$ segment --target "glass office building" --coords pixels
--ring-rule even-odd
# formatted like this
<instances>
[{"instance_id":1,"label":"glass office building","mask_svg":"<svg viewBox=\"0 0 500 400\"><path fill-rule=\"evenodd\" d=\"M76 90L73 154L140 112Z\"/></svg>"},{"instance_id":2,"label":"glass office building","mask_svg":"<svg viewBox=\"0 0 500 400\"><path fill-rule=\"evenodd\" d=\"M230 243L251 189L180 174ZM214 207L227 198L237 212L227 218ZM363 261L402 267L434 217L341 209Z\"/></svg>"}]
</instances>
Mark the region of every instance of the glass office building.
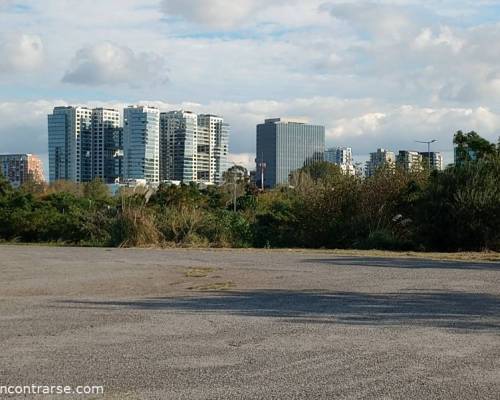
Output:
<instances>
[{"instance_id":1,"label":"glass office building","mask_svg":"<svg viewBox=\"0 0 500 400\"><path fill-rule=\"evenodd\" d=\"M317 125L313 125L276 118L266 120L265 123L257 125L257 152L256 156L257 172L257 185L261 187L263 175L264 177L263 187L272 188L283 184L287 184L291 173L311 163L323 160L325 148L325 127Z\"/></svg>"},{"instance_id":2,"label":"glass office building","mask_svg":"<svg viewBox=\"0 0 500 400\"><path fill-rule=\"evenodd\" d=\"M124 148L124 179L129 180L144 180L148 183L154 184L159 183L159 146L160 114L159 109L154 107L138 106L130 106L124 110L123 144Z\"/></svg>"}]
</instances>

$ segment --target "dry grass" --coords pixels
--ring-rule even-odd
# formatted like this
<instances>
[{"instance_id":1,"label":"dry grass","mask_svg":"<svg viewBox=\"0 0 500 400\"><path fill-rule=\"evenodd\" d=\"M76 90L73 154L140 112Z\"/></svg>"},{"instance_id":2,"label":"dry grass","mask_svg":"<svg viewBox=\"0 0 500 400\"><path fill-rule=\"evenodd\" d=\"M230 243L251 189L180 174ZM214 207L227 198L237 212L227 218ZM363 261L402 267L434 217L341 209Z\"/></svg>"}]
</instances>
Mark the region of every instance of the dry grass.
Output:
<instances>
[{"instance_id":1,"label":"dry grass","mask_svg":"<svg viewBox=\"0 0 500 400\"><path fill-rule=\"evenodd\" d=\"M185 276L189 278L198 278L207 277L210 273L215 271L215 268L206 267L202 268L194 267L189 269L185 272Z\"/></svg>"},{"instance_id":2,"label":"dry grass","mask_svg":"<svg viewBox=\"0 0 500 400\"><path fill-rule=\"evenodd\" d=\"M216 282L208 284L193 286L188 288L189 290L200 291L221 291L228 290L235 287L235 286L231 281L228 281L224 282Z\"/></svg>"}]
</instances>

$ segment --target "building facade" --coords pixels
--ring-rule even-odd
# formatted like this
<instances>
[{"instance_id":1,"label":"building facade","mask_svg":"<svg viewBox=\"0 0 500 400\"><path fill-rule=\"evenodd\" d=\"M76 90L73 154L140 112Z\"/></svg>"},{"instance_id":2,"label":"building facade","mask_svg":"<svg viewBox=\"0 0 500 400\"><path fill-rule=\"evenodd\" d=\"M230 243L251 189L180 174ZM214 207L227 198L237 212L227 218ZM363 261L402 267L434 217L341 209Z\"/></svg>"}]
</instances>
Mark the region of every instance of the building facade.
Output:
<instances>
[{"instance_id":1,"label":"building facade","mask_svg":"<svg viewBox=\"0 0 500 400\"><path fill-rule=\"evenodd\" d=\"M392 168L395 166L396 158L394 152L382 148L378 148L376 152L370 154L370 158L368 162L367 160L366 167L366 176L369 177L373 176L378 169L385 166Z\"/></svg>"},{"instance_id":2,"label":"building facade","mask_svg":"<svg viewBox=\"0 0 500 400\"><path fill-rule=\"evenodd\" d=\"M434 170L443 171L444 169L444 158L442 153L440 152L431 152L430 154L427 152L419 152L422 157L423 161L423 165L428 168L430 166L430 170Z\"/></svg>"},{"instance_id":3,"label":"building facade","mask_svg":"<svg viewBox=\"0 0 500 400\"><path fill-rule=\"evenodd\" d=\"M70 107L56 107L48 117L49 165L49 178L51 182L59 180L70 180L78 183L87 182L98 178L107 183L112 183L121 176L115 172L115 158L120 147L121 114L118 110L101 108L91 109L84 107Z\"/></svg>"},{"instance_id":4,"label":"building facade","mask_svg":"<svg viewBox=\"0 0 500 400\"><path fill-rule=\"evenodd\" d=\"M229 125L225 123L222 117L208 114L202 114L198 115L192 112L183 110L161 113L160 122L160 181L178 181L186 183L193 182L211 184L222 184L223 173L228 169L229 144Z\"/></svg>"},{"instance_id":5,"label":"building facade","mask_svg":"<svg viewBox=\"0 0 500 400\"><path fill-rule=\"evenodd\" d=\"M70 107L56 107L48 117L49 166L49 178L51 182L59 180L70 180L78 183L92 180L92 161L91 157L92 139L92 110L85 107Z\"/></svg>"},{"instance_id":6,"label":"building facade","mask_svg":"<svg viewBox=\"0 0 500 400\"><path fill-rule=\"evenodd\" d=\"M120 111L113 109L101 108L97 108L92 111L91 140L91 179L99 178L106 183L114 183L117 178L115 172L115 154L119 146L117 135L120 131L121 121Z\"/></svg>"},{"instance_id":7,"label":"building facade","mask_svg":"<svg viewBox=\"0 0 500 400\"><path fill-rule=\"evenodd\" d=\"M144 180L150 184L155 184L159 183L159 159L160 153L159 149L160 145L160 110L154 107L140 106L130 106L124 110L123 145L124 156L123 161L124 170L123 172L125 180Z\"/></svg>"},{"instance_id":8,"label":"building facade","mask_svg":"<svg viewBox=\"0 0 500 400\"><path fill-rule=\"evenodd\" d=\"M401 150L398 154L396 161L396 165L400 168L408 172L422 171L423 167L423 158L421 154L415 151Z\"/></svg>"},{"instance_id":9,"label":"building facade","mask_svg":"<svg viewBox=\"0 0 500 400\"><path fill-rule=\"evenodd\" d=\"M325 127L317 125L313 125L276 118L264 120L266 123L257 125L257 152L256 157L257 175L257 184L264 187L271 188L288 183L290 174L308 164L323 160L325 149Z\"/></svg>"},{"instance_id":10,"label":"building facade","mask_svg":"<svg viewBox=\"0 0 500 400\"><path fill-rule=\"evenodd\" d=\"M344 174L356 175L356 169L354 165L353 157L352 153L352 149L348 147L336 147L332 148L328 148L325 152L324 160L328 162L336 165L340 167Z\"/></svg>"},{"instance_id":11,"label":"building facade","mask_svg":"<svg viewBox=\"0 0 500 400\"><path fill-rule=\"evenodd\" d=\"M0 172L10 183L13 187L17 188L26 183L30 182L37 183L41 183L44 181L43 166L41 159L31 154L9 154L5 155L0 155Z\"/></svg>"}]
</instances>

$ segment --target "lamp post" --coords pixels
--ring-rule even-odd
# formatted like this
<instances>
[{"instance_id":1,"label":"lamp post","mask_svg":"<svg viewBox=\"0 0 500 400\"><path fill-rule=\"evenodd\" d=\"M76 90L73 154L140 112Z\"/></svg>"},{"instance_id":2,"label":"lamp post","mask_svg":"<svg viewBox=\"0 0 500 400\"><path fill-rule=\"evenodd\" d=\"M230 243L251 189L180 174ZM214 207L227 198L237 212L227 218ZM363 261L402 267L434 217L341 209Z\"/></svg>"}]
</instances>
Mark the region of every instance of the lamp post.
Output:
<instances>
[{"instance_id":1,"label":"lamp post","mask_svg":"<svg viewBox=\"0 0 500 400\"><path fill-rule=\"evenodd\" d=\"M232 174L233 178L233 210L235 214L237 211L237 191L236 174L236 170L234 169ZM233 163L232 161L233 167L237 167L238 166L234 161Z\"/></svg>"},{"instance_id":2,"label":"lamp post","mask_svg":"<svg viewBox=\"0 0 500 400\"><path fill-rule=\"evenodd\" d=\"M428 163L429 173L431 170L431 158L430 160L431 152L431 144L432 144L438 141L435 139L427 141L416 141L417 143L426 144L427 144L428 152Z\"/></svg>"}]
</instances>

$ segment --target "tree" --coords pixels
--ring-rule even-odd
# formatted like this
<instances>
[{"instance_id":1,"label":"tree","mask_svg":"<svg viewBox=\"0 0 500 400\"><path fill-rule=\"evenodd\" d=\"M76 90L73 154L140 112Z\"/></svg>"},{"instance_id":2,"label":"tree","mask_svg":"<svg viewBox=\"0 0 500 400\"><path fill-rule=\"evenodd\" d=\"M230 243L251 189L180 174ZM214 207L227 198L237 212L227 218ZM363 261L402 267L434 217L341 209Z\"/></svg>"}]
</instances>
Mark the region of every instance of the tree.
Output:
<instances>
[{"instance_id":1,"label":"tree","mask_svg":"<svg viewBox=\"0 0 500 400\"><path fill-rule=\"evenodd\" d=\"M462 164L466 162L473 161L483 158L489 155L493 155L497 153L496 145L481 137L477 132L472 131L465 134L461 131L458 131L455 135L453 141L456 147L455 152L455 160L456 164Z\"/></svg>"}]
</instances>

